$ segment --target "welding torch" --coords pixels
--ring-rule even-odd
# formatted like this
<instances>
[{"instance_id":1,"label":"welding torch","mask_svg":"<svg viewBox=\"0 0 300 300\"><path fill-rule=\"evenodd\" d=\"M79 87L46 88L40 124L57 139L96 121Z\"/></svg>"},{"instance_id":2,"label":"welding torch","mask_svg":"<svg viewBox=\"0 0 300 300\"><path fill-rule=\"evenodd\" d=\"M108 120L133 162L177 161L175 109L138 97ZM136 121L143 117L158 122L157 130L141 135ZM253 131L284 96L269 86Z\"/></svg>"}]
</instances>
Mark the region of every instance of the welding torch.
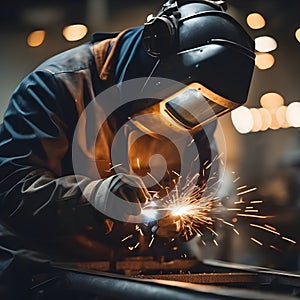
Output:
<instances>
[{"instance_id":1,"label":"welding torch","mask_svg":"<svg viewBox=\"0 0 300 300\"><path fill-rule=\"evenodd\" d=\"M182 224L180 215L176 215L176 211L169 207L162 207L157 205L150 202L150 205L145 206L142 210L142 218L144 222L147 226L151 228L151 232L155 235L162 237L167 237L172 238L178 235L182 228Z\"/></svg>"}]
</instances>

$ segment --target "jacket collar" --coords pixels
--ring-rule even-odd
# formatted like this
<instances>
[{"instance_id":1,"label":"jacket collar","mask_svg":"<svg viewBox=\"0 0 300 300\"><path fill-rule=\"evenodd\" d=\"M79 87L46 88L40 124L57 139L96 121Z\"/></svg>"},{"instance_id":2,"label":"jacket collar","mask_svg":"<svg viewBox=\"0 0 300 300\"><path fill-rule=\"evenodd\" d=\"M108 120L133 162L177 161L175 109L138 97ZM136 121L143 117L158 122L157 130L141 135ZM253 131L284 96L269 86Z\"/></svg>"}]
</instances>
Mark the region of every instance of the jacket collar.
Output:
<instances>
[{"instance_id":1,"label":"jacket collar","mask_svg":"<svg viewBox=\"0 0 300 300\"><path fill-rule=\"evenodd\" d=\"M113 80L112 76L115 75L111 71L116 64L118 55L121 45L120 41L123 36L127 31L127 29L119 33L104 34L98 33L100 34L94 34L92 38L93 46L93 50L100 79L105 81L108 80ZM99 41L100 38L100 43Z\"/></svg>"}]
</instances>

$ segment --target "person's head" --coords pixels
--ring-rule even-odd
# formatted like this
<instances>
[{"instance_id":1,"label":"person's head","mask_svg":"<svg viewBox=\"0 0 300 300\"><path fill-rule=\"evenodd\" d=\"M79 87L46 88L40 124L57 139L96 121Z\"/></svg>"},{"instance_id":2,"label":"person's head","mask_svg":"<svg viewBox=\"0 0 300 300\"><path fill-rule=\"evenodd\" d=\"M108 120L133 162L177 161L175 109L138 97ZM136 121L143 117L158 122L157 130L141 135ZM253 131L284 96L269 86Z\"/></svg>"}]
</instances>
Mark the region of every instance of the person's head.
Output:
<instances>
[{"instance_id":1,"label":"person's head","mask_svg":"<svg viewBox=\"0 0 300 300\"><path fill-rule=\"evenodd\" d=\"M188 116L183 109L202 111L200 103L204 101L209 104L214 114L219 116L245 103L247 99L255 61L254 42L238 22L225 12L225 5L223 1L213 1L201 0L197 1L187 0L174 1L170 0L163 5L157 16L151 18L145 23L142 36L142 43L147 53L157 59L157 63L151 73L152 78L157 77L171 79L186 85L192 84L190 89L185 90L182 97L177 95L175 100L170 102L166 109L186 127L193 127L199 116L200 120L212 117L202 115Z\"/></svg>"}]
</instances>

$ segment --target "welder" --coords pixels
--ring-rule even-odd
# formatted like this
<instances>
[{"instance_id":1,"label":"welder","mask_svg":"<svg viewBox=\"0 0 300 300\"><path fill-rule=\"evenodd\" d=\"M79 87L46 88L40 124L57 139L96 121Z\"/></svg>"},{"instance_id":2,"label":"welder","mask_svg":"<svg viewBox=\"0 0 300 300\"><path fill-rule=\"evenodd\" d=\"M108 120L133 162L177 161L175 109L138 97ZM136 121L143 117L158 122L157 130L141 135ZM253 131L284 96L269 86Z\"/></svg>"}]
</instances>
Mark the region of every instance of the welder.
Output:
<instances>
[{"instance_id":1,"label":"welder","mask_svg":"<svg viewBox=\"0 0 300 300\"><path fill-rule=\"evenodd\" d=\"M23 292L31 285L31 275L49 266L49 261L61 260L66 261L105 259L128 254L128 241L120 241L138 230L137 224L145 223L142 214L143 208L155 202L154 210L176 185L190 175L192 162L199 158L194 171L203 175L199 180L205 184L210 175L202 171L204 162L211 161L217 152L213 134L216 126L214 119L244 103L247 99L254 65L254 42L241 26L225 12L224 1L170 1L166 2L156 16L150 16L144 25L115 33L95 33L90 42L66 51L47 60L30 73L18 86L11 97L0 131L0 204L1 208L0 267L1 281L8 290L17 283ZM181 226L178 218L166 216L156 220L149 228L149 234L168 239L180 238Z\"/></svg>"}]
</instances>

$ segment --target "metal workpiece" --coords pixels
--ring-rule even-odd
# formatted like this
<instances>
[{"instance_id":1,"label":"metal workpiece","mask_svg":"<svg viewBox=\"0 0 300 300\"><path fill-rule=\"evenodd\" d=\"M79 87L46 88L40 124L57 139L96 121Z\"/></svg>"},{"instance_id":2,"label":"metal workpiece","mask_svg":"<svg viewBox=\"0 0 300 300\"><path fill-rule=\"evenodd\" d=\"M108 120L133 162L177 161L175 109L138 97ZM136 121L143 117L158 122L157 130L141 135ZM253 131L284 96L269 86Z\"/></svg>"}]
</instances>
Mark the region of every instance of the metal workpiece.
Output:
<instances>
[{"instance_id":1,"label":"metal workpiece","mask_svg":"<svg viewBox=\"0 0 300 300\"><path fill-rule=\"evenodd\" d=\"M156 260L150 257L131 257L117 261L103 262L98 261L92 262L79 262L71 265L59 264L53 266L68 283L68 288L86 291L92 289L96 296L112 295L108 299L120 299L120 297L129 297L133 299L229 299L262 299L279 300L300 299L300 275L289 272L212 260L200 261L193 259Z\"/></svg>"}]
</instances>

